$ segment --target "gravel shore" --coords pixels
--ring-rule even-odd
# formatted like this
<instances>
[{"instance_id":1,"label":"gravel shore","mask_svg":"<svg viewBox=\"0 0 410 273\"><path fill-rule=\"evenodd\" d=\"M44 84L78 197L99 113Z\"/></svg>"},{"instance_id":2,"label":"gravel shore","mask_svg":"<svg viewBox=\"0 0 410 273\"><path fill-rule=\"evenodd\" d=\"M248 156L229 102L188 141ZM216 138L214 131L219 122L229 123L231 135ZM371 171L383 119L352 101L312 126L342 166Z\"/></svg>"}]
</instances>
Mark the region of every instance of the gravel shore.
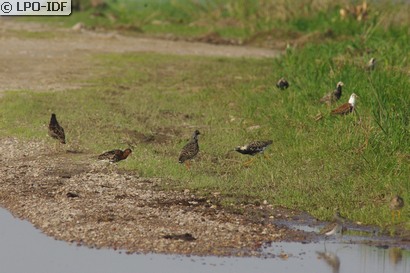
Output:
<instances>
[{"instance_id":1,"label":"gravel shore","mask_svg":"<svg viewBox=\"0 0 410 273\"><path fill-rule=\"evenodd\" d=\"M278 215L283 216L283 211L274 210L271 205L243 205L238 213L226 210L219 205L218 195L208 198L192 194L189 190L179 191L162 191L163 183L168 183L161 179L146 179L135 174L120 172L117 166L109 166L96 161L93 155L62 150L51 150L44 142L25 142L12 138L0 139L0 179L2 183L0 189L0 205L11 211L15 216L28 220L46 234L58 239L98 248L106 247L125 250L131 253L146 253L150 252L180 254L207 255L231 255L240 256L259 255L259 249L264 242L277 241L289 236L291 231L277 228L268 221Z\"/></svg>"}]
</instances>

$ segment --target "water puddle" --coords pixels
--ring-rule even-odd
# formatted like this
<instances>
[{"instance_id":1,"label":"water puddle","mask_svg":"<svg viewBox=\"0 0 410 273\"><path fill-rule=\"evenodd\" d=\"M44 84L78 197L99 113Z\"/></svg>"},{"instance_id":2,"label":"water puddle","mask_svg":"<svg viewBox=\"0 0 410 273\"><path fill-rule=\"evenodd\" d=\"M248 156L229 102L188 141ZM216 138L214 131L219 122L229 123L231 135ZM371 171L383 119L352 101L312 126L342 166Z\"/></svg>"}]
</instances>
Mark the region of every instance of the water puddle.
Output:
<instances>
[{"instance_id":1,"label":"water puddle","mask_svg":"<svg viewBox=\"0 0 410 273\"><path fill-rule=\"evenodd\" d=\"M401 273L410 272L410 251L400 248L375 247L359 244L353 244L349 243L352 239L350 235L341 238L337 237L308 244L283 242L266 244L261 250L264 258L249 257L245 258L207 257L149 254L145 255L132 254L106 249L96 250L52 239L33 227L29 222L16 219L6 210L0 209L0 257L2 271L10 273L29 272L33 273L54 272L66 273L77 272L99 273L110 272L176 272L180 273L189 272L237 272L299 272L303 270L307 272L357 272L386 273L397 272Z\"/></svg>"}]
</instances>

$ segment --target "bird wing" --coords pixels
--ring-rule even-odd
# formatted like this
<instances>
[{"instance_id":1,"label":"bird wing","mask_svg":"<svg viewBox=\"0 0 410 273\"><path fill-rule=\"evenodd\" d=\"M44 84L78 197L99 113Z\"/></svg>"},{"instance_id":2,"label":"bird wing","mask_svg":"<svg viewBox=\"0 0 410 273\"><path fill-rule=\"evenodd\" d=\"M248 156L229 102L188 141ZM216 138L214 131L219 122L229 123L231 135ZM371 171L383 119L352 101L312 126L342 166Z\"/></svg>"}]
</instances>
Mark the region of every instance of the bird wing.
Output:
<instances>
[{"instance_id":1,"label":"bird wing","mask_svg":"<svg viewBox=\"0 0 410 273\"><path fill-rule=\"evenodd\" d=\"M115 150L113 150L105 152L99 155L98 158L100 160L115 160L116 157L122 153L122 151L117 149Z\"/></svg>"},{"instance_id":2,"label":"bird wing","mask_svg":"<svg viewBox=\"0 0 410 273\"><path fill-rule=\"evenodd\" d=\"M334 90L333 92L331 92L323 96L319 101L322 103L331 103L336 101L337 100L335 94Z\"/></svg>"},{"instance_id":3,"label":"bird wing","mask_svg":"<svg viewBox=\"0 0 410 273\"><path fill-rule=\"evenodd\" d=\"M179 158L179 162L182 163L187 160L191 159L196 156L196 155L199 151L199 147L197 143L198 142L192 141L194 142L188 142L182 149Z\"/></svg>"},{"instance_id":4,"label":"bird wing","mask_svg":"<svg viewBox=\"0 0 410 273\"><path fill-rule=\"evenodd\" d=\"M353 109L352 105L349 103L344 103L337 108L331 111L331 114L336 115L342 115L349 114Z\"/></svg>"},{"instance_id":5,"label":"bird wing","mask_svg":"<svg viewBox=\"0 0 410 273\"><path fill-rule=\"evenodd\" d=\"M273 143L273 141L272 140L268 140L266 141L254 141L248 144L245 150L249 153L247 154L252 154L252 155L263 151L266 147Z\"/></svg>"},{"instance_id":6,"label":"bird wing","mask_svg":"<svg viewBox=\"0 0 410 273\"><path fill-rule=\"evenodd\" d=\"M65 133L63 127L61 127L58 123L56 124L50 124L49 126L49 130L48 132L51 137L59 140L63 143L65 143Z\"/></svg>"},{"instance_id":7,"label":"bird wing","mask_svg":"<svg viewBox=\"0 0 410 273\"><path fill-rule=\"evenodd\" d=\"M325 95L319 100L321 103L326 103L331 101L331 95L333 94L329 93Z\"/></svg>"}]
</instances>

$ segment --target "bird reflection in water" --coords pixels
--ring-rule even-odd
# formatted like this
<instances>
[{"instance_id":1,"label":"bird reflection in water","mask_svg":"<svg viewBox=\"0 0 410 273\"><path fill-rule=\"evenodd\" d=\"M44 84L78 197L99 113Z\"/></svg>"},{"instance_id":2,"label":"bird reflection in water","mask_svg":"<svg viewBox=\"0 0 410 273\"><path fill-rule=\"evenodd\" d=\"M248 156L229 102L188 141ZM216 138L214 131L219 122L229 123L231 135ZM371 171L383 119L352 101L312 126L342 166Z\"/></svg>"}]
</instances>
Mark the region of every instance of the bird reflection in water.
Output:
<instances>
[{"instance_id":1,"label":"bird reflection in water","mask_svg":"<svg viewBox=\"0 0 410 273\"><path fill-rule=\"evenodd\" d=\"M391 247L393 248L389 248L388 253L390 262L395 265L399 264L402 260L402 249L397 247Z\"/></svg>"},{"instance_id":2,"label":"bird reflection in water","mask_svg":"<svg viewBox=\"0 0 410 273\"><path fill-rule=\"evenodd\" d=\"M316 251L317 255L318 255L318 259L322 259L332 268L332 272L334 273L338 273L340 269L340 260L336 253L329 251L326 250L326 246L325 245L325 249L323 252L319 251Z\"/></svg>"}]
</instances>

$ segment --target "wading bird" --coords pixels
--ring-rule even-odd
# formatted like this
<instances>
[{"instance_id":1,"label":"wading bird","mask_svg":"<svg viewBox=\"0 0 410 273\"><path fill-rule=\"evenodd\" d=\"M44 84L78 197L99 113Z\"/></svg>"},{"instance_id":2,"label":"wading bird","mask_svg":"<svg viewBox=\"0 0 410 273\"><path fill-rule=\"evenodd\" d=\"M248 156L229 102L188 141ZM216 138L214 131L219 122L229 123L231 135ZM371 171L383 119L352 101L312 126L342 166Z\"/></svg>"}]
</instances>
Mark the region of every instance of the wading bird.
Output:
<instances>
[{"instance_id":1,"label":"wading bird","mask_svg":"<svg viewBox=\"0 0 410 273\"><path fill-rule=\"evenodd\" d=\"M128 148L123 151L118 149L117 149L105 152L99 155L98 158L100 160L107 160L112 163L115 163L126 159L132 152L132 150Z\"/></svg>"},{"instance_id":2,"label":"wading bird","mask_svg":"<svg viewBox=\"0 0 410 273\"><path fill-rule=\"evenodd\" d=\"M54 113L52 113L51 116L50 122L48 128L48 134L53 138L59 140L60 143L65 144L66 144L64 130L62 126L60 126Z\"/></svg>"},{"instance_id":3,"label":"wading bird","mask_svg":"<svg viewBox=\"0 0 410 273\"><path fill-rule=\"evenodd\" d=\"M350 97L348 102L341 105L337 108L331 111L331 114L334 115L346 115L354 111L355 110L355 106L356 100L358 97L355 93L352 93Z\"/></svg>"},{"instance_id":4,"label":"wading bird","mask_svg":"<svg viewBox=\"0 0 410 273\"><path fill-rule=\"evenodd\" d=\"M201 133L197 130L195 130L190 140L182 149L179 156L179 163L185 163L186 168L189 170L190 168L190 160L191 160L199 153L198 137Z\"/></svg>"},{"instance_id":5,"label":"wading bird","mask_svg":"<svg viewBox=\"0 0 410 273\"><path fill-rule=\"evenodd\" d=\"M287 80L282 77L276 84L277 87L282 90L287 89L289 86L289 84Z\"/></svg>"},{"instance_id":6,"label":"wading bird","mask_svg":"<svg viewBox=\"0 0 410 273\"><path fill-rule=\"evenodd\" d=\"M319 234L330 236L339 234L343 235L343 232L347 229L342 225L344 224L346 220L345 218L341 216L340 212L337 210L336 210L333 217L333 221L320 230Z\"/></svg>"},{"instance_id":7,"label":"wading bird","mask_svg":"<svg viewBox=\"0 0 410 273\"><path fill-rule=\"evenodd\" d=\"M335 102L339 100L342 95L342 87L344 86L343 82L339 81L336 86L336 89L322 97L319 101L322 103L327 103L325 104L330 105Z\"/></svg>"},{"instance_id":8,"label":"wading bird","mask_svg":"<svg viewBox=\"0 0 410 273\"><path fill-rule=\"evenodd\" d=\"M371 58L367 64L366 66L366 70L367 70L371 71L375 69L376 64L376 60L375 58Z\"/></svg>"},{"instance_id":9,"label":"wading bird","mask_svg":"<svg viewBox=\"0 0 410 273\"><path fill-rule=\"evenodd\" d=\"M249 155L253 156L259 153L263 153L265 149L273 143L273 141L271 140L265 140L261 141L254 141L248 144L243 146L239 146L235 148L235 151L245 155ZM248 165L256 159L254 158L244 163L244 167Z\"/></svg>"},{"instance_id":10,"label":"wading bird","mask_svg":"<svg viewBox=\"0 0 410 273\"><path fill-rule=\"evenodd\" d=\"M394 195L396 196L393 196L390 202L390 207L392 215L392 219L394 222L396 211L397 213L397 219L399 220L401 215L400 211L404 206L404 202L403 198L398 195Z\"/></svg>"}]
</instances>

